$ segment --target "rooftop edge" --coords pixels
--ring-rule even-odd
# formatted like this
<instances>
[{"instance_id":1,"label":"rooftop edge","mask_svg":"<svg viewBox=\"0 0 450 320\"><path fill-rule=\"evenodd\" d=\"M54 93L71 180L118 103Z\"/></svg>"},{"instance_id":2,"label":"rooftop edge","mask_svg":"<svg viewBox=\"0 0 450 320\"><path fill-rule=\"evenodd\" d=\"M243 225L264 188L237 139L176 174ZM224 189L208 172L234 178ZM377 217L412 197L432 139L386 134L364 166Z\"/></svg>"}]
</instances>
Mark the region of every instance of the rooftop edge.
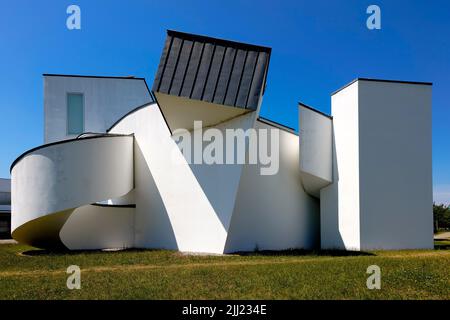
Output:
<instances>
[{"instance_id":1,"label":"rooftop edge","mask_svg":"<svg viewBox=\"0 0 450 320\"><path fill-rule=\"evenodd\" d=\"M200 42L209 42L217 44L227 46L245 49L250 50L262 51L266 52L270 54L272 49L270 47L240 42L213 37L200 35L172 30L167 30L167 35Z\"/></svg>"},{"instance_id":2,"label":"rooftop edge","mask_svg":"<svg viewBox=\"0 0 450 320\"><path fill-rule=\"evenodd\" d=\"M331 93L331 96L334 95L339 92L355 83L355 82L360 81L383 82L386 83L397 83L404 84L423 85L433 85L433 83L431 82L422 82L414 81L394 80L383 79L365 78L357 78L335 91Z\"/></svg>"},{"instance_id":3,"label":"rooftop edge","mask_svg":"<svg viewBox=\"0 0 450 320\"><path fill-rule=\"evenodd\" d=\"M325 113L319 110L312 107L301 102L298 102L298 105L306 108L310 110L326 117L330 119L334 119L333 118L332 116Z\"/></svg>"},{"instance_id":4,"label":"rooftop edge","mask_svg":"<svg viewBox=\"0 0 450 320\"><path fill-rule=\"evenodd\" d=\"M129 76L108 76L88 75L83 75L63 74L57 74L45 73L41 76L48 77L66 77L85 78L91 78L110 79L119 79L138 80L144 80L145 82L145 78L141 77Z\"/></svg>"}]
</instances>

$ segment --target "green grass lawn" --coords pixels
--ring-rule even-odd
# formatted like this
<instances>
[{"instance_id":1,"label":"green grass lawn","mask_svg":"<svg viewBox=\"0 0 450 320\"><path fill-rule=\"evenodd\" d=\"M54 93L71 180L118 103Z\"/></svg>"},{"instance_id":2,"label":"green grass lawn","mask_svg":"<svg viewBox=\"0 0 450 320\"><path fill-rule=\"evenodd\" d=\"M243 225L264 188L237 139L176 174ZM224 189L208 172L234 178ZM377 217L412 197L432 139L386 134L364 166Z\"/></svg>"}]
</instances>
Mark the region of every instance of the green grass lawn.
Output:
<instances>
[{"instance_id":1,"label":"green grass lawn","mask_svg":"<svg viewBox=\"0 0 450 320\"><path fill-rule=\"evenodd\" d=\"M117 252L95 252L51 253L20 245L0 245L0 299L450 299L450 241L437 243L437 250L424 251L390 251L363 253L327 252L308 252L298 251L275 253L259 253L248 255L210 256L190 256L171 251L155 250L133 250ZM366 286L366 268L373 263L381 267L381 290L368 290ZM69 290L66 286L66 267L74 264L81 267L81 290Z\"/></svg>"}]
</instances>

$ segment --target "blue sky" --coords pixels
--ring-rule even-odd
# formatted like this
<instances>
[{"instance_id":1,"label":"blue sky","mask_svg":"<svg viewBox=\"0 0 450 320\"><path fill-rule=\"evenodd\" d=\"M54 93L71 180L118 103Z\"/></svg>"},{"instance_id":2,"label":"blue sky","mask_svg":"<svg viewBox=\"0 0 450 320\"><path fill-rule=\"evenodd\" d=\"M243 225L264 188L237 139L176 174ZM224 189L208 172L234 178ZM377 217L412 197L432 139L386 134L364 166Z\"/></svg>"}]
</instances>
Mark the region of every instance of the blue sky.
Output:
<instances>
[{"instance_id":1,"label":"blue sky","mask_svg":"<svg viewBox=\"0 0 450 320\"><path fill-rule=\"evenodd\" d=\"M328 113L330 109L330 93L357 77L382 78L433 82L433 177L435 200L439 202L450 201L450 57L450 0L419 1L407 0L383 1L348 0L282 1L265 0L249 1L182 1L52 0L28 1L17 0L0 2L0 177L9 177L9 167L12 161L24 151L43 143L43 88L42 73L57 73L99 75L132 75L145 77L151 85L158 64L167 28L269 46L273 49L270 63L268 84L260 115L297 129L297 102L301 101ZM366 8L372 4L380 5L382 17L382 29L373 31L366 29ZM66 9L72 3L81 7L81 30L70 31L66 27Z\"/></svg>"}]
</instances>

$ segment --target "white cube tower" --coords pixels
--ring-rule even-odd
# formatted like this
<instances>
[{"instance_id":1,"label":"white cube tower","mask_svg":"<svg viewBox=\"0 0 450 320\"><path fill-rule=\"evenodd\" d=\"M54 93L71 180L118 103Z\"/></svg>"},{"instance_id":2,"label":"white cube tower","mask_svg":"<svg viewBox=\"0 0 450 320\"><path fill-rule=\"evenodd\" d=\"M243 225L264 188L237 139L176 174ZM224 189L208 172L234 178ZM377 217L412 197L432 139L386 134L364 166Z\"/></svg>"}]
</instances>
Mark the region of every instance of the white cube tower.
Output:
<instances>
[{"instance_id":1,"label":"white cube tower","mask_svg":"<svg viewBox=\"0 0 450 320\"><path fill-rule=\"evenodd\" d=\"M322 248L336 248L354 250L426 248L433 248L432 204L431 137L431 83L423 83L362 79L358 79L332 95L333 137L333 183L321 190L321 238Z\"/></svg>"}]
</instances>

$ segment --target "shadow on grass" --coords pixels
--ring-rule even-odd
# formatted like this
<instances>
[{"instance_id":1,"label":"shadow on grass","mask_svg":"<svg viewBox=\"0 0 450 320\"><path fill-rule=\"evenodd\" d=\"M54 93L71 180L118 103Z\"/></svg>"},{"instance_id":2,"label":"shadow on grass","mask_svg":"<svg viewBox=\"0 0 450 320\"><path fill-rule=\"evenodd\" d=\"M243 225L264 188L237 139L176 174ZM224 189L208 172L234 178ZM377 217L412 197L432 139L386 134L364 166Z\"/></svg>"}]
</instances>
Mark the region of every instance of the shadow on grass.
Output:
<instances>
[{"instance_id":1,"label":"shadow on grass","mask_svg":"<svg viewBox=\"0 0 450 320\"><path fill-rule=\"evenodd\" d=\"M234 252L233 254L237 255L246 256L333 256L337 257L352 256L375 256L376 254L370 252L358 251L333 250L314 250L294 249L289 250L283 250L279 251L273 250L267 250L248 252Z\"/></svg>"},{"instance_id":2,"label":"shadow on grass","mask_svg":"<svg viewBox=\"0 0 450 320\"><path fill-rule=\"evenodd\" d=\"M27 250L21 253L21 255L28 256L59 256L78 255L82 254L84 255L99 254L97 253L106 254L119 253L126 252L131 253L148 252L161 251L163 250L151 249L141 249L134 248L130 249L108 250L80 250L58 249L51 250L49 249L35 249Z\"/></svg>"},{"instance_id":3,"label":"shadow on grass","mask_svg":"<svg viewBox=\"0 0 450 320\"><path fill-rule=\"evenodd\" d=\"M280 256L278 257L287 256L333 256L337 257L354 256L375 256L375 253L339 250L314 250L292 249L290 250L284 250L276 251L277 250L246 251L234 252L230 255L249 256ZM124 253L134 253L155 252L164 251L166 250L150 249L141 249L131 248L133 249L111 250L64 250L34 249L22 252L21 255L28 256L67 256L84 254L82 255L89 255L101 253L102 254L111 254L119 252ZM177 251L173 251L173 253L178 253Z\"/></svg>"},{"instance_id":4,"label":"shadow on grass","mask_svg":"<svg viewBox=\"0 0 450 320\"><path fill-rule=\"evenodd\" d=\"M435 239L434 242L434 249L437 250L450 250L450 240L445 239L439 240L440 239Z\"/></svg>"}]
</instances>

